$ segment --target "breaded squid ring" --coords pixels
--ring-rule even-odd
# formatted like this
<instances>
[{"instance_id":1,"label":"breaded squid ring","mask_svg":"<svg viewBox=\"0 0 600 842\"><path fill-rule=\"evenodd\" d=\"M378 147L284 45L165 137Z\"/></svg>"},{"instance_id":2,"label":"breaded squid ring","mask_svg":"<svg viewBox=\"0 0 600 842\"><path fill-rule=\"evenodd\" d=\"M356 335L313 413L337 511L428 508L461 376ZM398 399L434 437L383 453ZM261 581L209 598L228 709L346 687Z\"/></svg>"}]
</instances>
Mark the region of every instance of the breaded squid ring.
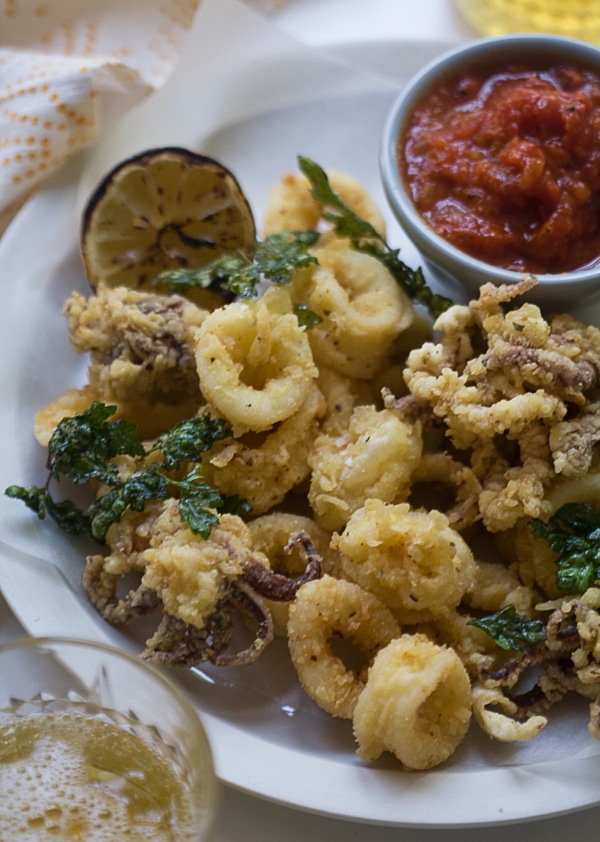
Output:
<instances>
[{"instance_id":1,"label":"breaded squid ring","mask_svg":"<svg viewBox=\"0 0 600 842\"><path fill-rule=\"evenodd\" d=\"M452 458L448 453L425 453L411 475L411 489L406 489L409 494L415 484L431 484L432 488L442 485L448 487L454 491L454 502L444 512L452 528L459 530L463 529L480 519L478 503L481 490L481 485L472 469L468 466Z\"/></svg>"},{"instance_id":2,"label":"breaded squid ring","mask_svg":"<svg viewBox=\"0 0 600 842\"><path fill-rule=\"evenodd\" d=\"M237 439L225 439L217 443L203 461L204 474L208 482L227 495L237 495L247 500L252 506L253 515L260 515L282 502L288 492L300 484L309 474L308 456L314 439L317 434L319 418L325 413L325 400L318 387L313 383L304 402L297 412L270 431L260 436L250 433Z\"/></svg>"},{"instance_id":3,"label":"breaded squid ring","mask_svg":"<svg viewBox=\"0 0 600 842\"><path fill-rule=\"evenodd\" d=\"M454 752L468 731L471 715L471 687L467 673L457 654L450 648L436 645L423 634L402 635L378 653L370 670L365 688L359 698L354 711L353 728L358 745L357 754L365 760L374 761L385 751L391 751L406 768L418 770L430 769L447 760Z\"/></svg>"},{"instance_id":4,"label":"breaded squid ring","mask_svg":"<svg viewBox=\"0 0 600 842\"><path fill-rule=\"evenodd\" d=\"M419 425L401 419L391 410L378 410L374 407L365 405L354 408L346 432L335 435L320 435L315 442L308 460L312 470L308 499L316 519L323 526L331 531L341 529L352 514L371 496L389 502L396 498L409 482L413 470L421 458L422 444Z\"/></svg>"},{"instance_id":5,"label":"breaded squid ring","mask_svg":"<svg viewBox=\"0 0 600 842\"><path fill-rule=\"evenodd\" d=\"M477 568L471 549L458 532L451 528L445 515L435 509L427 513L412 510L407 503L387 504L377 499L369 499L350 518L342 534L332 539L332 545L342 553L342 568L346 577L372 593L393 611L401 623L425 622L456 607L476 582Z\"/></svg>"},{"instance_id":6,"label":"breaded squid ring","mask_svg":"<svg viewBox=\"0 0 600 842\"><path fill-rule=\"evenodd\" d=\"M255 519L248 524L252 540L252 548L267 557L272 570L293 577L300 575L304 570L306 562L303 554L298 546L289 547L290 535L303 532L308 535L321 559L321 568L323 572L335 575L339 564L338 554L330 548L330 534L309 517L285 512L271 512ZM283 636L287 634L287 627L289 615L289 603L283 602L267 601L273 618L276 633Z\"/></svg>"},{"instance_id":7,"label":"breaded squid ring","mask_svg":"<svg viewBox=\"0 0 600 842\"><path fill-rule=\"evenodd\" d=\"M197 368L201 389L206 399L231 425L236 436L249 431L265 431L297 412L305 401L318 370L315 366L305 330L299 326L297 318L292 312L289 294L283 287L272 286L258 301L232 303L215 311L206 318L199 331L195 351Z\"/></svg>"},{"instance_id":8,"label":"breaded squid ring","mask_svg":"<svg viewBox=\"0 0 600 842\"><path fill-rule=\"evenodd\" d=\"M319 316L321 320L308 334L315 361L350 377L367 379L373 377L386 363L393 344L399 335L412 324L415 316L413 305L386 267L374 257L358 252L340 241L313 250L318 262L295 272L292 281L292 296L295 302L300 303Z\"/></svg>"},{"instance_id":9,"label":"breaded squid ring","mask_svg":"<svg viewBox=\"0 0 600 842\"><path fill-rule=\"evenodd\" d=\"M269 193L263 223L263 237L284 231L319 230L323 207L313 199L309 181L302 173L285 174ZM381 236L385 238L386 228L385 220L378 206L360 183L350 175L334 171L327 171L330 186L340 197L344 203L360 217L371 224Z\"/></svg>"},{"instance_id":10,"label":"breaded squid ring","mask_svg":"<svg viewBox=\"0 0 600 842\"><path fill-rule=\"evenodd\" d=\"M302 585L289 609L288 638L290 654L302 687L321 709L337 717L351 719L358 698L364 687L368 664L359 671L352 671L331 649L331 638L341 636L354 642L369 663L378 651L401 633L391 613L372 595L352 583L325 575L321 579Z\"/></svg>"}]
</instances>

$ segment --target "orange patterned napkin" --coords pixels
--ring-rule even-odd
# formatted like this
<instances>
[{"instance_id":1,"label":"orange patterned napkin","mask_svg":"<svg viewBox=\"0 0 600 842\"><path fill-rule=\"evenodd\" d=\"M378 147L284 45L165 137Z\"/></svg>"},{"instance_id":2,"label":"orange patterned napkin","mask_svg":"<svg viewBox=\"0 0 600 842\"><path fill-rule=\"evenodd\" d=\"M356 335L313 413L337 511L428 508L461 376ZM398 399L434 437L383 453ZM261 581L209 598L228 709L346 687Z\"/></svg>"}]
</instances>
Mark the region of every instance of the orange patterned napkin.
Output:
<instances>
[{"instance_id":1,"label":"orange patterned napkin","mask_svg":"<svg viewBox=\"0 0 600 842\"><path fill-rule=\"evenodd\" d=\"M0 234L20 206L61 164L97 137L106 126L165 82L174 67L201 0L0 0Z\"/></svg>"}]
</instances>

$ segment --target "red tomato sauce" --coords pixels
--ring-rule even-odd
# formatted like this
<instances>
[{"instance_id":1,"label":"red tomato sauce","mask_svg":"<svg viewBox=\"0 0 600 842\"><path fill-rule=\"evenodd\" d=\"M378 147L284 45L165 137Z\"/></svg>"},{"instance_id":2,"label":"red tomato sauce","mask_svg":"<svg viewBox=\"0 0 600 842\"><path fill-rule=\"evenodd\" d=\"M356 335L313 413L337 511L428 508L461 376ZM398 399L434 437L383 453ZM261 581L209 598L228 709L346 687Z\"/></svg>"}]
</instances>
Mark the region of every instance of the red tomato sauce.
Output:
<instances>
[{"instance_id":1,"label":"red tomato sauce","mask_svg":"<svg viewBox=\"0 0 600 842\"><path fill-rule=\"evenodd\" d=\"M590 266L600 262L600 75L565 64L544 70L514 65L501 69L469 72L432 91L419 103L398 145L398 164L416 207L435 231L459 249L483 261L511 270L535 273L560 273Z\"/></svg>"}]
</instances>

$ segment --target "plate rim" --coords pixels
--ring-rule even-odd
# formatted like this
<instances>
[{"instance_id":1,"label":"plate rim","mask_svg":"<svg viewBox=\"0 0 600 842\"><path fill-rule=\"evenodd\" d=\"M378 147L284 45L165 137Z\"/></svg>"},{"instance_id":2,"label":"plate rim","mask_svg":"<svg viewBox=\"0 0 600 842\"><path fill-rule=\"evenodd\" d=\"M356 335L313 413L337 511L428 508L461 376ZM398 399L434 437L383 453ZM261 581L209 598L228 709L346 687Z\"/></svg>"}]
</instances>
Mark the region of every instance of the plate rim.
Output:
<instances>
[{"instance_id":1,"label":"plate rim","mask_svg":"<svg viewBox=\"0 0 600 842\"><path fill-rule=\"evenodd\" d=\"M223 783L255 797L322 816L391 827L452 828L498 825L564 814L600 804L600 793L571 785L570 771L580 785L582 780L593 780L600 767L600 756L595 756L515 767L476 767L465 769L444 768L423 773L373 768L366 765L345 765L339 761L307 754L293 753L294 779L297 783L291 798L289 780L283 772L291 750L242 731L231 723L217 718L198 707L213 749L218 776ZM64 213L73 214L71 196L77 194L84 169L90 159L87 153L70 165L19 212L0 240L0 263L13 257L31 237L32 218L38 224L53 201L61 200ZM17 590L5 585L2 589L13 612L30 634L36 625L15 596ZM545 806L531 807L531 782L542 780ZM325 775L336 778L339 791L337 799L323 783L323 777L314 774L315 761ZM374 41L350 42L347 50L350 54L372 49ZM348 800L344 788L354 783L361 793L368 792L367 799ZM458 795L469 789L470 815L457 809ZM440 53L449 46L446 42L427 41L427 61L437 47ZM484 791L491 800L472 798L472 789L485 778ZM447 805L435 815L431 808L432 802L439 808L440 793L450 790ZM407 781L400 800L392 781ZM2 564L13 554L11 548L1 546ZM259 770L255 759L258 748L263 752ZM496 787L498 773L504 778L504 789ZM340 789L339 780L341 767L347 770ZM404 42L391 40L387 43L397 48ZM372 799L371 792L378 792L378 799ZM410 40L411 49L415 50L415 42ZM414 787L418 782L420 790L417 794ZM549 810L547 804L559 805Z\"/></svg>"}]
</instances>

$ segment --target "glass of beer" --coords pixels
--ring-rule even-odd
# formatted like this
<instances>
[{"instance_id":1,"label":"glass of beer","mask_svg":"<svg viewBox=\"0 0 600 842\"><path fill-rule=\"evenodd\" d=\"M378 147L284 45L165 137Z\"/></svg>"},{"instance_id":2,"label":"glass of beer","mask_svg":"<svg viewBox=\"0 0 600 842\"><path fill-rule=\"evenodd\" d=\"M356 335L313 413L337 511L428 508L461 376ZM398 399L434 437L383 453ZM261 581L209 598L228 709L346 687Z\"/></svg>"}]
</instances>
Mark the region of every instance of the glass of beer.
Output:
<instances>
[{"instance_id":1,"label":"glass of beer","mask_svg":"<svg viewBox=\"0 0 600 842\"><path fill-rule=\"evenodd\" d=\"M596 0L454 0L456 6L464 19L480 36L493 36L522 32L537 32L564 36L600 44L600 3Z\"/></svg>"},{"instance_id":2,"label":"glass of beer","mask_svg":"<svg viewBox=\"0 0 600 842\"><path fill-rule=\"evenodd\" d=\"M0 647L0 839L4 842L36 840L103 840L169 842L207 842L210 838L217 806L217 786L210 747L203 726L191 701L164 672L134 656L92 642L45 638L28 638Z\"/></svg>"}]
</instances>

